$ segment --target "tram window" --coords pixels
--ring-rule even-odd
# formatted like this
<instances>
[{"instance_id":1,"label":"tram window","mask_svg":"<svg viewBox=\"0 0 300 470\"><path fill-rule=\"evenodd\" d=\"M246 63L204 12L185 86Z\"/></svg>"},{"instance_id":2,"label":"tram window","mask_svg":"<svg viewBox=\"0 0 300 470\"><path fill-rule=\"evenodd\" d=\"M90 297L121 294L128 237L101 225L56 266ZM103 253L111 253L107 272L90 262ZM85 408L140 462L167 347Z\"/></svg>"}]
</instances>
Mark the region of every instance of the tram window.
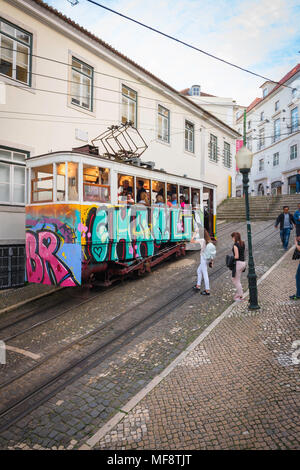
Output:
<instances>
[{"instance_id":1,"label":"tram window","mask_svg":"<svg viewBox=\"0 0 300 470\"><path fill-rule=\"evenodd\" d=\"M150 180L141 178L137 178L136 183L136 192L137 196L136 200L138 204L150 205L151 198L150 197Z\"/></svg>"},{"instance_id":2,"label":"tram window","mask_svg":"<svg viewBox=\"0 0 300 470\"><path fill-rule=\"evenodd\" d=\"M31 203L46 202L52 202L53 198L53 164L43 166L39 167L33 167L31 170Z\"/></svg>"},{"instance_id":3,"label":"tram window","mask_svg":"<svg viewBox=\"0 0 300 470\"><path fill-rule=\"evenodd\" d=\"M83 201L90 201L101 202L106 203L110 201L110 194L109 173L109 169L97 167L98 166L83 165Z\"/></svg>"},{"instance_id":4,"label":"tram window","mask_svg":"<svg viewBox=\"0 0 300 470\"><path fill-rule=\"evenodd\" d=\"M189 204L190 203L189 188L190 187L181 186L179 187L180 193L180 203L181 205L185 204Z\"/></svg>"},{"instance_id":5,"label":"tram window","mask_svg":"<svg viewBox=\"0 0 300 470\"><path fill-rule=\"evenodd\" d=\"M195 207L199 206L200 204L200 190L198 189L192 188L191 192L192 196L192 206Z\"/></svg>"},{"instance_id":6,"label":"tram window","mask_svg":"<svg viewBox=\"0 0 300 470\"><path fill-rule=\"evenodd\" d=\"M165 197L165 184L164 182L154 181L153 179L152 184L152 194L151 192L152 200L152 204L163 204L166 202Z\"/></svg>"},{"instance_id":7,"label":"tram window","mask_svg":"<svg viewBox=\"0 0 300 470\"><path fill-rule=\"evenodd\" d=\"M134 202L134 177L132 176L122 174L118 174L118 202L120 203L124 203L133 204Z\"/></svg>"},{"instance_id":8,"label":"tram window","mask_svg":"<svg viewBox=\"0 0 300 470\"><path fill-rule=\"evenodd\" d=\"M68 200L71 201L78 201L78 163L68 162Z\"/></svg>"},{"instance_id":9,"label":"tram window","mask_svg":"<svg viewBox=\"0 0 300 470\"><path fill-rule=\"evenodd\" d=\"M178 186L173 184L167 183L167 195L170 197L171 201L170 201L172 205L177 205L178 203Z\"/></svg>"},{"instance_id":10,"label":"tram window","mask_svg":"<svg viewBox=\"0 0 300 470\"><path fill-rule=\"evenodd\" d=\"M64 201L65 199L65 163L57 163L56 166L56 197L57 201Z\"/></svg>"}]
</instances>

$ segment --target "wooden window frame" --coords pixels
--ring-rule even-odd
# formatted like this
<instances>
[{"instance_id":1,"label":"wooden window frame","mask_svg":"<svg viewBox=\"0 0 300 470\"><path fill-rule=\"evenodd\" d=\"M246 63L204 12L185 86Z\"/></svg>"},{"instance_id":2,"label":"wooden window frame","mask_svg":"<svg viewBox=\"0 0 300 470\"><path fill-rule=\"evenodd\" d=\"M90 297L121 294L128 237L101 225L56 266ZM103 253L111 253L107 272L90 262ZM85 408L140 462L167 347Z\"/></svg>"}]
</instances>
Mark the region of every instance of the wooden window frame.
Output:
<instances>
[{"instance_id":1,"label":"wooden window frame","mask_svg":"<svg viewBox=\"0 0 300 470\"><path fill-rule=\"evenodd\" d=\"M90 65L77 58L74 54L71 57L71 85L72 85L73 84L72 75L73 77L73 72L78 73L80 77L80 87L81 89L83 85L82 82L82 77L85 77L91 81L91 88L90 105L88 108L82 105L82 101L83 97L84 96L80 95L80 104L74 103L73 101L72 86L71 87L70 90L70 104L74 106L78 107L87 111L93 112L93 108L94 108L93 104L94 84L94 68ZM75 67L73 67L73 60L77 62L91 70L91 76L85 73L81 70L80 71Z\"/></svg>"},{"instance_id":2,"label":"wooden window frame","mask_svg":"<svg viewBox=\"0 0 300 470\"><path fill-rule=\"evenodd\" d=\"M135 117L134 115L135 122L133 123L133 127L136 128L137 128L137 117L138 97L138 92L133 89L129 87L123 83L121 86L121 89L122 101L124 97L125 98L129 101L127 102L131 101L135 103ZM134 99L127 95L123 93L123 87L130 91L131 92L135 93L135 99ZM123 112L123 100L121 103L121 121L124 125L125 122L123 122ZM127 104L127 109L128 107L128 102ZM127 122L129 122L128 120L127 118Z\"/></svg>"},{"instance_id":3,"label":"wooden window frame","mask_svg":"<svg viewBox=\"0 0 300 470\"><path fill-rule=\"evenodd\" d=\"M32 85L32 61L33 39L33 34L25 30L17 25L10 22L4 18L0 16L0 22L6 23L9 26L19 31L24 33L29 36L29 44L28 44L20 39L12 36L8 33L4 32L0 29L0 59L2 55L1 52L2 51L1 46L1 35L6 37L13 41L13 48L12 77L4 73L0 73L0 77L1 75L24 85L31 87ZM17 50L16 45L17 43L23 45L21 46L27 47L29 51L28 56L29 57L28 64L28 73L27 71L28 81L24 82L16 78L16 60Z\"/></svg>"}]
</instances>

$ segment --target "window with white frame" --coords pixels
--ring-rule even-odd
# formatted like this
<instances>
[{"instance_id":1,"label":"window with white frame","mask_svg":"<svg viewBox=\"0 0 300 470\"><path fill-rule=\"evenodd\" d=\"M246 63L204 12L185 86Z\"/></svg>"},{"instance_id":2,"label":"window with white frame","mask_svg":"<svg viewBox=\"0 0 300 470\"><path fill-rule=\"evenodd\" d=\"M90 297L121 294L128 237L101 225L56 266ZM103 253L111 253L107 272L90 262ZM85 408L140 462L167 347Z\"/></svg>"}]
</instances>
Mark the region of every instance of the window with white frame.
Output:
<instances>
[{"instance_id":1,"label":"window with white frame","mask_svg":"<svg viewBox=\"0 0 300 470\"><path fill-rule=\"evenodd\" d=\"M248 123L248 129L252 128L251 127L251 120L249 120Z\"/></svg>"},{"instance_id":2,"label":"window with white frame","mask_svg":"<svg viewBox=\"0 0 300 470\"><path fill-rule=\"evenodd\" d=\"M298 107L297 107L291 110L291 132L294 132L298 130Z\"/></svg>"},{"instance_id":3,"label":"window with white frame","mask_svg":"<svg viewBox=\"0 0 300 470\"><path fill-rule=\"evenodd\" d=\"M93 111L93 67L88 65L76 58L72 56L71 81L71 103L75 105L91 111Z\"/></svg>"},{"instance_id":4,"label":"window with white frame","mask_svg":"<svg viewBox=\"0 0 300 470\"><path fill-rule=\"evenodd\" d=\"M31 71L32 49L32 34L8 22L0 17L0 73L15 80L30 86L31 84Z\"/></svg>"},{"instance_id":5,"label":"window with white frame","mask_svg":"<svg viewBox=\"0 0 300 470\"><path fill-rule=\"evenodd\" d=\"M210 145L209 143L210 149L209 156L210 160L217 162L218 162L218 153L217 138L215 135L211 134L210 135Z\"/></svg>"},{"instance_id":6,"label":"window with white frame","mask_svg":"<svg viewBox=\"0 0 300 470\"><path fill-rule=\"evenodd\" d=\"M185 150L193 153L194 151L194 124L186 120L185 121Z\"/></svg>"},{"instance_id":7,"label":"window with white frame","mask_svg":"<svg viewBox=\"0 0 300 470\"><path fill-rule=\"evenodd\" d=\"M273 154L273 166L278 166L279 164L279 152L277 152Z\"/></svg>"},{"instance_id":8,"label":"window with white frame","mask_svg":"<svg viewBox=\"0 0 300 470\"><path fill-rule=\"evenodd\" d=\"M274 142L275 142L280 139L280 119L276 119L274 122Z\"/></svg>"},{"instance_id":9,"label":"window with white frame","mask_svg":"<svg viewBox=\"0 0 300 470\"><path fill-rule=\"evenodd\" d=\"M263 98L267 96L268 90L266 87L263 91Z\"/></svg>"},{"instance_id":10,"label":"window with white frame","mask_svg":"<svg viewBox=\"0 0 300 470\"><path fill-rule=\"evenodd\" d=\"M280 104L279 100L275 102L275 111L278 111L279 110L279 106Z\"/></svg>"},{"instance_id":11,"label":"window with white frame","mask_svg":"<svg viewBox=\"0 0 300 470\"><path fill-rule=\"evenodd\" d=\"M137 127L137 92L136 92L130 88L124 85L122 85L122 115L121 120L124 125L127 121L132 123L134 127Z\"/></svg>"},{"instance_id":12,"label":"window with white frame","mask_svg":"<svg viewBox=\"0 0 300 470\"><path fill-rule=\"evenodd\" d=\"M169 143L170 139L170 135L169 131L170 127L170 114L169 110L160 105L158 105L158 139L163 141Z\"/></svg>"},{"instance_id":13,"label":"window with white frame","mask_svg":"<svg viewBox=\"0 0 300 470\"><path fill-rule=\"evenodd\" d=\"M264 128L263 128L259 130L259 141L258 143L259 149L263 148L265 145L265 132Z\"/></svg>"},{"instance_id":14,"label":"window with white frame","mask_svg":"<svg viewBox=\"0 0 300 470\"><path fill-rule=\"evenodd\" d=\"M253 138L249 137L247 139L247 147L251 152L252 150L252 139Z\"/></svg>"},{"instance_id":15,"label":"window with white frame","mask_svg":"<svg viewBox=\"0 0 300 470\"><path fill-rule=\"evenodd\" d=\"M263 110L260 114L260 120L263 121L264 119L264 112Z\"/></svg>"},{"instance_id":16,"label":"window with white frame","mask_svg":"<svg viewBox=\"0 0 300 470\"><path fill-rule=\"evenodd\" d=\"M19 150L6 147L0 147L0 204L19 205L25 205L25 159L29 156L29 152L26 152Z\"/></svg>"},{"instance_id":17,"label":"window with white frame","mask_svg":"<svg viewBox=\"0 0 300 470\"><path fill-rule=\"evenodd\" d=\"M264 159L260 159L259 162L259 171L263 171L264 169Z\"/></svg>"},{"instance_id":18,"label":"window with white frame","mask_svg":"<svg viewBox=\"0 0 300 470\"><path fill-rule=\"evenodd\" d=\"M291 146L290 149L290 160L293 160L297 158L297 144L295 144Z\"/></svg>"},{"instance_id":19,"label":"window with white frame","mask_svg":"<svg viewBox=\"0 0 300 470\"><path fill-rule=\"evenodd\" d=\"M200 94L200 86L198 85L193 85L191 88L190 92L192 96L200 96L201 92Z\"/></svg>"},{"instance_id":20,"label":"window with white frame","mask_svg":"<svg viewBox=\"0 0 300 470\"><path fill-rule=\"evenodd\" d=\"M296 96L297 90L298 89L294 88L292 90L292 98L293 100Z\"/></svg>"},{"instance_id":21,"label":"window with white frame","mask_svg":"<svg viewBox=\"0 0 300 470\"><path fill-rule=\"evenodd\" d=\"M231 159L230 144L226 142L224 142L224 166L228 168L231 168Z\"/></svg>"}]
</instances>

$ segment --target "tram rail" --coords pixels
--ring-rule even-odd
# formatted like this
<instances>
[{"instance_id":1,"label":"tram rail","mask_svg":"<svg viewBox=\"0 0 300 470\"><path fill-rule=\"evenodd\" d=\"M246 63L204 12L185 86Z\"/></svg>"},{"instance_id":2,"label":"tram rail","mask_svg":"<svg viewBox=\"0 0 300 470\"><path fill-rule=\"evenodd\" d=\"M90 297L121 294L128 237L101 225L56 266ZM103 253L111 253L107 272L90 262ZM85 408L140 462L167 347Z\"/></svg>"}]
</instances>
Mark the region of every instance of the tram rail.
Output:
<instances>
[{"instance_id":1,"label":"tram rail","mask_svg":"<svg viewBox=\"0 0 300 470\"><path fill-rule=\"evenodd\" d=\"M74 307L74 305L50 317L36 323L26 328L7 337L1 338L3 341L7 342L38 327L42 326L49 322L58 318L72 310ZM47 310L51 310L57 306L62 305L64 302L57 302L49 306L45 311L40 312L40 308L34 310L30 310L29 315L17 320L10 324L0 327L0 334L4 331L13 327L22 322L34 317L39 313L39 315L44 315ZM102 296L104 291L102 291L98 294L96 294L88 299L76 304L76 308L93 301ZM271 228L274 224L270 224L258 233L254 235L254 240L265 231ZM227 252L229 248L225 247L218 251L218 258ZM104 292L110 292L118 287L119 284L117 284L112 287L108 287ZM219 269L223 268L225 264L222 264ZM216 269L212 273L216 272ZM229 232L232 230L230 228ZM225 271L227 269L225 266Z\"/></svg>"}]
</instances>

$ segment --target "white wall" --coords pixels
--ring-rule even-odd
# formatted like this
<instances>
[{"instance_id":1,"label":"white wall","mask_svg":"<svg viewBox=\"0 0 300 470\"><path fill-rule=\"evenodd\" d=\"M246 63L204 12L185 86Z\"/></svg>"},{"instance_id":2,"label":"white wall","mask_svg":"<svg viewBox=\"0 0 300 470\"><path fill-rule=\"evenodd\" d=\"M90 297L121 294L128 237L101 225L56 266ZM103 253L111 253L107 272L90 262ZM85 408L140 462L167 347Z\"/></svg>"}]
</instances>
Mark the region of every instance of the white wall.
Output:
<instances>
[{"instance_id":1,"label":"white wall","mask_svg":"<svg viewBox=\"0 0 300 470\"><path fill-rule=\"evenodd\" d=\"M228 175L234 176L234 161L231 169L224 168L221 158L218 164L209 162L208 155L209 131L218 136L221 153L224 139L231 144L232 151L234 155L234 132L196 109L183 99L129 63L76 30L66 23L33 2L18 0L5 1L0 0L1 15L7 20L33 34L33 54L54 59L59 62L48 61L33 56L32 77L32 88L26 87L0 74L0 80L6 84L6 104L0 104L0 145L10 146L22 150L30 150L30 157L54 151L69 150L87 143L76 138L76 129L86 133L90 141L111 125L121 123L121 87L123 83L138 92L138 107L137 126L149 146L141 159L145 161L154 161L157 169L163 168L169 172L203 180L217 185L217 197L218 203L227 196ZM91 112L70 104L70 76L68 64L71 59L72 54L94 68L94 108ZM170 145L157 140L157 109L159 103L170 110ZM195 153L186 152L184 145L184 125L185 119L195 124ZM199 131L205 127L208 131ZM50 76L61 79L54 80ZM0 233L0 239L4 236Z\"/></svg>"},{"instance_id":2,"label":"white wall","mask_svg":"<svg viewBox=\"0 0 300 470\"><path fill-rule=\"evenodd\" d=\"M289 190L288 183L288 177L294 175L300 166L300 126L298 125L298 131L291 134L289 127L291 124L291 110L298 106L298 123L300 118L300 98L292 100L292 91L293 83L299 80L300 76L300 71L284 84L289 86L282 87L277 90L252 109L247 115L247 139L252 135L252 150L254 154L253 165L250 175L250 190L254 189L251 194L257 196L259 184L264 184L265 194L271 193L271 186L272 182L279 181L283 181L282 194L288 194ZM274 120L280 119L281 135L279 141L273 142L274 130ZM263 127L265 131L265 144L263 148L259 149L258 144L259 131ZM290 159L290 146L297 144L297 158L293 160ZM273 166L273 155L279 151L279 165ZM243 118L240 118L235 129L242 131L243 125ZM259 160L264 159L264 170L259 171ZM236 187L238 188L242 185L239 175L236 180ZM275 102L279 100L279 109L275 112ZM263 111L265 120L260 121L260 113ZM251 128L249 131L248 124L249 119L251 122Z\"/></svg>"}]
</instances>

